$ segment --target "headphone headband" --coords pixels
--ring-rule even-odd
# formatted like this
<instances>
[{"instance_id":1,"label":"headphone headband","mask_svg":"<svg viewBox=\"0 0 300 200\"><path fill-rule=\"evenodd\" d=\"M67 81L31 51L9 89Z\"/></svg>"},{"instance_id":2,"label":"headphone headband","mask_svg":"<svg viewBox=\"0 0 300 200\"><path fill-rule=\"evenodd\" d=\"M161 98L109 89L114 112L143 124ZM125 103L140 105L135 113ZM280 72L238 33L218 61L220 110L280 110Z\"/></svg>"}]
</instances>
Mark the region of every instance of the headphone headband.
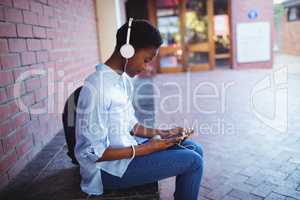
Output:
<instances>
[{"instance_id":1,"label":"headphone headband","mask_svg":"<svg viewBox=\"0 0 300 200\"><path fill-rule=\"evenodd\" d=\"M127 36L126 40L126 44L129 44L131 30L132 22L133 22L133 18L130 18L128 24Z\"/></svg>"},{"instance_id":2,"label":"headphone headband","mask_svg":"<svg viewBox=\"0 0 300 200\"><path fill-rule=\"evenodd\" d=\"M120 48L120 52L122 56L123 57L127 59L128 59L134 56L135 51L133 47L130 43L130 39L131 27L133 22L133 18L129 18L127 33L126 40L126 44L125 44Z\"/></svg>"}]
</instances>

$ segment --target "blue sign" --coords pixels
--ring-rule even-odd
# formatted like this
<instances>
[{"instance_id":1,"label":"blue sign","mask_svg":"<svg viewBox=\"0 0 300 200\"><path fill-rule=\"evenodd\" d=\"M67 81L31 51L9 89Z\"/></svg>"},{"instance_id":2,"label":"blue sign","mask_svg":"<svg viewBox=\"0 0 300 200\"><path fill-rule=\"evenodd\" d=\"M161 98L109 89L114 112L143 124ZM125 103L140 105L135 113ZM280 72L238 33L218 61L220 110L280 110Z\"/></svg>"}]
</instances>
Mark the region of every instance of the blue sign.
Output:
<instances>
[{"instance_id":1,"label":"blue sign","mask_svg":"<svg viewBox=\"0 0 300 200\"><path fill-rule=\"evenodd\" d=\"M248 18L251 19L256 19L258 15L257 11L255 10L250 10L248 13Z\"/></svg>"}]
</instances>

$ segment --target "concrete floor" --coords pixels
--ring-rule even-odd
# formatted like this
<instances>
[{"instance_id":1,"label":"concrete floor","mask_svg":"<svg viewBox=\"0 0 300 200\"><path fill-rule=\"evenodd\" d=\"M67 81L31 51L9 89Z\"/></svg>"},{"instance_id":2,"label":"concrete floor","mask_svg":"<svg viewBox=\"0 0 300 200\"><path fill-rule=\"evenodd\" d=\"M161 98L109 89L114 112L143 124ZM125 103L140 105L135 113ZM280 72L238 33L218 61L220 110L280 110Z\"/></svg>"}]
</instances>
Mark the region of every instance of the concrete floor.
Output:
<instances>
[{"instance_id":1,"label":"concrete floor","mask_svg":"<svg viewBox=\"0 0 300 200\"><path fill-rule=\"evenodd\" d=\"M156 115L156 127L164 127L168 125L193 126L196 132L192 139L203 145L205 166L204 175L200 190L200 199L211 200L263 199L268 200L291 200L300 199L300 58L284 55L276 55L275 60L274 70L218 70L188 74L187 73L158 75L154 80L157 97L155 101ZM166 200L173 199L174 186L175 178L169 178L159 182L161 199ZM283 70L278 70L283 67L288 67L288 74ZM200 96L193 100L193 96ZM175 94L179 96L169 96Z\"/></svg>"}]
</instances>

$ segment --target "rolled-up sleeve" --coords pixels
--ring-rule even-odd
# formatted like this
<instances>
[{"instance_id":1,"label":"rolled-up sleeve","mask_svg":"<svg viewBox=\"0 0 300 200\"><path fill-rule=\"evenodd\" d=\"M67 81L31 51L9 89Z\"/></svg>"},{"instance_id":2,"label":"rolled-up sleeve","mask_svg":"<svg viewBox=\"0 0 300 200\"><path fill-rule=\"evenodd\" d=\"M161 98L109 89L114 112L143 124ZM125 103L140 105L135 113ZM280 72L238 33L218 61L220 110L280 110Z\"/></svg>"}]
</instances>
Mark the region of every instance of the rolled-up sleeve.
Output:
<instances>
[{"instance_id":1,"label":"rolled-up sleeve","mask_svg":"<svg viewBox=\"0 0 300 200\"><path fill-rule=\"evenodd\" d=\"M79 97L77 109L76 128L76 133L77 137L76 146L77 155L83 158L88 158L90 161L95 162L101 158L105 150L110 144L108 137L108 112L106 112L106 101L105 97L99 97L99 93L97 88L89 87L85 85L82 89Z\"/></svg>"}]
</instances>

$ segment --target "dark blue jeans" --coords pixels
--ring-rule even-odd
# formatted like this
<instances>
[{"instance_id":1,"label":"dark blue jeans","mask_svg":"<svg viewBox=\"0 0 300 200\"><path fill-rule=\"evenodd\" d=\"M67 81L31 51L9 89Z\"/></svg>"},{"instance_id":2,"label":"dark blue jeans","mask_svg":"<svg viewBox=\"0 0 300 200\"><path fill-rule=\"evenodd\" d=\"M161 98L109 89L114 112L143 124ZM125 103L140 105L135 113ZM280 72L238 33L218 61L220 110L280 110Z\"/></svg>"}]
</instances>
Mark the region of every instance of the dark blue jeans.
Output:
<instances>
[{"instance_id":1,"label":"dark blue jeans","mask_svg":"<svg viewBox=\"0 0 300 200\"><path fill-rule=\"evenodd\" d=\"M154 182L169 177L176 176L176 184L174 196L174 200L198 200L200 184L203 172L203 153L201 145L190 140L186 140L180 144L190 149L186 149L177 145L163 151L157 152L143 156L137 156L132 160L122 178L111 175L101 170L102 178L102 182L105 189L113 189L126 188L138 185Z\"/></svg>"}]
</instances>

